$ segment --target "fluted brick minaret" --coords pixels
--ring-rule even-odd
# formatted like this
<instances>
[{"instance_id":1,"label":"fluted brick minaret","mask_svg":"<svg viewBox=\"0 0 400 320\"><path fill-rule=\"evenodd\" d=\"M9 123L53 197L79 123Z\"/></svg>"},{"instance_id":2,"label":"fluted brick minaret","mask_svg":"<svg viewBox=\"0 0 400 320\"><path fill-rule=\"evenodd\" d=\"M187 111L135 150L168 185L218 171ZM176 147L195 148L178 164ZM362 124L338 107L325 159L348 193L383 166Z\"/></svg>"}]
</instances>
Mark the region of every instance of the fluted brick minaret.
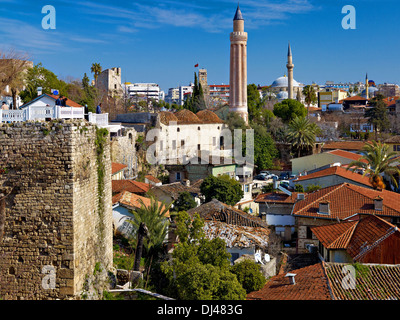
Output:
<instances>
[{"instance_id":1,"label":"fluted brick minaret","mask_svg":"<svg viewBox=\"0 0 400 320\"><path fill-rule=\"evenodd\" d=\"M289 42L288 51L288 60L287 64L288 76L288 98L290 99L294 99L293 77L293 70L294 68L292 54L290 44Z\"/></svg>"},{"instance_id":2,"label":"fluted brick minaret","mask_svg":"<svg viewBox=\"0 0 400 320\"><path fill-rule=\"evenodd\" d=\"M229 101L230 112L235 112L239 114L247 124L248 122L247 87L247 44L248 34L244 30L244 20L241 12L239 6L238 7L233 22L233 31L230 35L231 46L230 51L230 103Z\"/></svg>"}]
</instances>

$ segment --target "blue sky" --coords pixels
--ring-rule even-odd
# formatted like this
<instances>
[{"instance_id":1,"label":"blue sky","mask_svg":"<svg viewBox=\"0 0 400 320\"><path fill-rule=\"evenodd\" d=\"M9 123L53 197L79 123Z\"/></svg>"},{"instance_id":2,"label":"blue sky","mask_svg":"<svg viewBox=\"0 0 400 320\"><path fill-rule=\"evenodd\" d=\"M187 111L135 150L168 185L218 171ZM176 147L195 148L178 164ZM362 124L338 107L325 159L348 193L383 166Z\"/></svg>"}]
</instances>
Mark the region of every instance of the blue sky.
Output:
<instances>
[{"instance_id":1,"label":"blue sky","mask_svg":"<svg viewBox=\"0 0 400 320\"><path fill-rule=\"evenodd\" d=\"M209 84L227 84L229 80L229 35L232 30L232 21L238 2L229 0L198 1L188 0L129 1L89 0L68 1L64 0L0 0L0 49L12 48L29 53L35 63L40 62L63 79L74 78L81 79L85 71L91 78L90 67L93 62L99 62L103 68L122 67L122 81L137 82L154 82L159 84L163 90L192 82L196 63L208 70ZM295 65L294 74L296 80L306 84L313 82L321 84L328 80L339 82L364 81L366 71L376 83L400 83L400 66L399 62L400 42L398 35L400 24L400 2L395 0L281 0L241 0L240 5L245 21L245 28L249 35L248 48L248 83L267 85L286 73L287 43L291 42ZM44 30L41 25L44 15L41 11L44 5L53 5L56 10L56 30ZM356 10L356 30L344 30L341 23L344 16L341 11L344 5L353 5Z\"/></svg>"}]
</instances>

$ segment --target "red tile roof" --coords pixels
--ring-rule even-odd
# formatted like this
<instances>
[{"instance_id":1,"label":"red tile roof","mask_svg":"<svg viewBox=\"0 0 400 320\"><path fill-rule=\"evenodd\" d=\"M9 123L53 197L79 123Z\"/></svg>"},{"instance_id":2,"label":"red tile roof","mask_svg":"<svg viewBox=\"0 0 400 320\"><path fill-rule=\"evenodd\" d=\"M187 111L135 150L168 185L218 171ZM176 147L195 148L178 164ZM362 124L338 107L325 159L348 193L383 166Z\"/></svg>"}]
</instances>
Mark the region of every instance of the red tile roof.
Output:
<instances>
[{"instance_id":1,"label":"red tile roof","mask_svg":"<svg viewBox=\"0 0 400 320\"><path fill-rule=\"evenodd\" d=\"M318 263L307 267L291 271L291 273L296 274L295 279L296 284L292 285L290 284L289 279L285 274L280 274L269 279L266 284L261 290L249 293L247 296L247 300L332 300L326 275L322 263Z\"/></svg>"},{"instance_id":2,"label":"red tile roof","mask_svg":"<svg viewBox=\"0 0 400 320\"><path fill-rule=\"evenodd\" d=\"M383 216L400 217L400 194L386 190L381 191L353 185L348 183L344 183L338 185L327 187L311 193L306 194L305 199L297 202L294 206L293 213L294 216L299 216L317 218L321 218L338 219L343 220L358 214L375 214L379 216ZM330 215L318 214L320 201L329 201L330 205ZM374 201L379 195L383 200L383 206L382 211L375 210Z\"/></svg>"},{"instance_id":3,"label":"red tile roof","mask_svg":"<svg viewBox=\"0 0 400 320\"><path fill-rule=\"evenodd\" d=\"M154 183L161 183L161 181L155 177L151 175L146 175L145 178Z\"/></svg>"},{"instance_id":4,"label":"red tile roof","mask_svg":"<svg viewBox=\"0 0 400 320\"><path fill-rule=\"evenodd\" d=\"M364 146L366 142L362 141L334 141L330 142L326 142L323 146L322 149L328 150L335 150L339 149L344 150L361 151Z\"/></svg>"},{"instance_id":5,"label":"red tile roof","mask_svg":"<svg viewBox=\"0 0 400 320\"><path fill-rule=\"evenodd\" d=\"M149 191L151 186L148 184L131 180L113 180L112 183L112 192L113 194L122 192L123 191L127 191L132 193L136 193L143 194Z\"/></svg>"},{"instance_id":6,"label":"red tile roof","mask_svg":"<svg viewBox=\"0 0 400 320\"><path fill-rule=\"evenodd\" d=\"M70 107L79 107L79 108L83 107L83 106L67 98L66 105ZM56 100L60 97L55 95L49 94L47 95L49 96Z\"/></svg>"},{"instance_id":7,"label":"red tile roof","mask_svg":"<svg viewBox=\"0 0 400 320\"><path fill-rule=\"evenodd\" d=\"M358 223L358 221L352 221L350 222L346 222L323 226L319 227L315 227L311 228L312 231L325 248L330 249L346 249L349 242L352 234L354 230Z\"/></svg>"},{"instance_id":8,"label":"red tile roof","mask_svg":"<svg viewBox=\"0 0 400 320\"><path fill-rule=\"evenodd\" d=\"M328 176L335 175L342 177L346 179L354 181L365 185L369 187L372 187L368 177L361 175L361 174L346 170L345 168L337 166L335 166L319 171L303 176L299 177L296 181L304 181L312 179L315 179Z\"/></svg>"},{"instance_id":9,"label":"red tile roof","mask_svg":"<svg viewBox=\"0 0 400 320\"><path fill-rule=\"evenodd\" d=\"M400 265L365 264L324 263L324 265L332 295L334 300L400 300ZM350 288L343 285L345 279L346 285L350 285L345 277L350 274L348 270L344 269L345 267L350 268L350 267L354 268L355 274L355 280L354 287Z\"/></svg>"},{"instance_id":10,"label":"red tile roof","mask_svg":"<svg viewBox=\"0 0 400 320\"><path fill-rule=\"evenodd\" d=\"M354 96L341 100L344 101L365 101L369 100L360 96Z\"/></svg>"},{"instance_id":11,"label":"red tile roof","mask_svg":"<svg viewBox=\"0 0 400 320\"><path fill-rule=\"evenodd\" d=\"M146 207L150 206L151 202L151 198L144 197L125 191L122 192L113 196L112 199L113 205L118 204L125 206L131 209L141 208L142 204L143 203ZM161 206L162 204L163 203L158 201L158 205ZM166 216L169 217L169 210ZM165 204L161 207L165 208Z\"/></svg>"},{"instance_id":12,"label":"red tile roof","mask_svg":"<svg viewBox=\"0 0 400 320\"><path fill-rule=\"evenodd\" d=\"M368 162L365 160L361 160L359 159L363 156L362 155L347 151L338 149L337 150L333 150L328 152L329 153L338 156L343 157L349 159L353 161L357 161L359 160L363 162Z\"/></svg>"},{"instance_id":13,"label":"red tile roof","mask_svg":"<svg viewBox=\"0 0 400 320\"><path fill-rule=\"evenodd\" d=\"M127 165L122 164L118 163L114 163L113 161L112 166L112 173L113 175L125 169L126 167L127 169Z\"/></svg>"},{"instance_id":14,"label":"red tile roof","mask_svg":"<svg viewBox=\"0 0 400 320\"><path fill-rule=\"evenodd\" d=\"M294 192L293 191L291 196L290 196L282 192L272 192L270 193L266 193L258 195L254 201L254 202L259 203L266 203L264 202L271 203L280 203L284 204L285 203L290 204L294 204L297 200L298 193Z\"/></svg>"}]
</instances>

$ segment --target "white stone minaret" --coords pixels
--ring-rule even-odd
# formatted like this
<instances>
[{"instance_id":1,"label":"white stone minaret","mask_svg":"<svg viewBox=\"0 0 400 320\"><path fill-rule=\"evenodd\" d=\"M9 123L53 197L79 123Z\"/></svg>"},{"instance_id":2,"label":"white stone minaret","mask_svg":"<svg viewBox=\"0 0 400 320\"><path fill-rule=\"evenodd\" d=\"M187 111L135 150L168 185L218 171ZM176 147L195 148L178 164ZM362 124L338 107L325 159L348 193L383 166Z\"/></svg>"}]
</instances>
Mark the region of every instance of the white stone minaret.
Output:
<instances>
[{"instance_id":1,"label":"white stone minaret","mask_svg":"<svg viewBox=\"0 0 400 320\"><path fill-rule=\"evenodd\" d=\"M289 42L288 51L288 60L287 64L288 76L288 98L290 99L294 99L293 79L293 70L294 68L290 44Z\"/></svg>"},{"instance_id":2,"label":"white stone minaret","mask_svg":"<svg viewBox=\"0 0 400 320\"><path fill-rule=\"evenodd\" d=\"M365 88L366 95L366 99L369 99L369 83L368 74L366 74L365 84L366 90Z\"/></svg>"},{"instance_id":3,"label":"white stone minaret","mask_svg":"<svg viewBox=\"0 0 400 320\"><path fill-rule=\"evenodd\" d=\"M235 112L239 114L248 125L247 87L247 42L248 36L246 32L244 32L244 20L241 12L239 6L238 7L233 22L233 31L230 35L231 46L230 51L230 103L229 101L230 112Z\"/></svg>"}]
</instances>

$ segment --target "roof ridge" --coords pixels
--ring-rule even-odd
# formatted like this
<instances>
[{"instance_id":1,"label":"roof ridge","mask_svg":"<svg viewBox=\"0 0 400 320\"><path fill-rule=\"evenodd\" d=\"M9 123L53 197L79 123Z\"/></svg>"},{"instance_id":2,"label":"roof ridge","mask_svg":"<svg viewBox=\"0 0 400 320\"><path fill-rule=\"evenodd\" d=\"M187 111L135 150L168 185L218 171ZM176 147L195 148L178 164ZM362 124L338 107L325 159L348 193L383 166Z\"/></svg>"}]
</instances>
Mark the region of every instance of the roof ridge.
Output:
<instances>
[{"instance_id":1,"label":"roof ridge","mask_svg":"<svg viewBox=\"0 0 400 320\"><path fill-rule=\"evenodd\" d=\"M311 206L318 200L331 194L337 190L343 187L346 183L341 183L343 184L340 184L324 188L314 192L320 192L325 189L330 188L332 188L333 189L324 195L320 197L319 197L302 208L298 211L299 212L303 211L307 208ZM306 200L302 200L300 201L304 201ZM295 213L297 216L297 212ZM307 195L308 197L308 194Z\"/></svg>"},{"instance_id":2,"label":"roof ridge","mask_svg":"<svg viewBox=\"0 0 400 320\"><path fill-rule=\"evenodd\" d=\"M352 237L357 226L359 222L360 221L352 221L347 223L351 223L354 225L352 225L347 229L335 240L328 246L328 248L333 246L335 244L339 243L339 241L345 238L346 235L347 237L347 239L343 246L346 249Z\"/></svg>"}]
</instances>

